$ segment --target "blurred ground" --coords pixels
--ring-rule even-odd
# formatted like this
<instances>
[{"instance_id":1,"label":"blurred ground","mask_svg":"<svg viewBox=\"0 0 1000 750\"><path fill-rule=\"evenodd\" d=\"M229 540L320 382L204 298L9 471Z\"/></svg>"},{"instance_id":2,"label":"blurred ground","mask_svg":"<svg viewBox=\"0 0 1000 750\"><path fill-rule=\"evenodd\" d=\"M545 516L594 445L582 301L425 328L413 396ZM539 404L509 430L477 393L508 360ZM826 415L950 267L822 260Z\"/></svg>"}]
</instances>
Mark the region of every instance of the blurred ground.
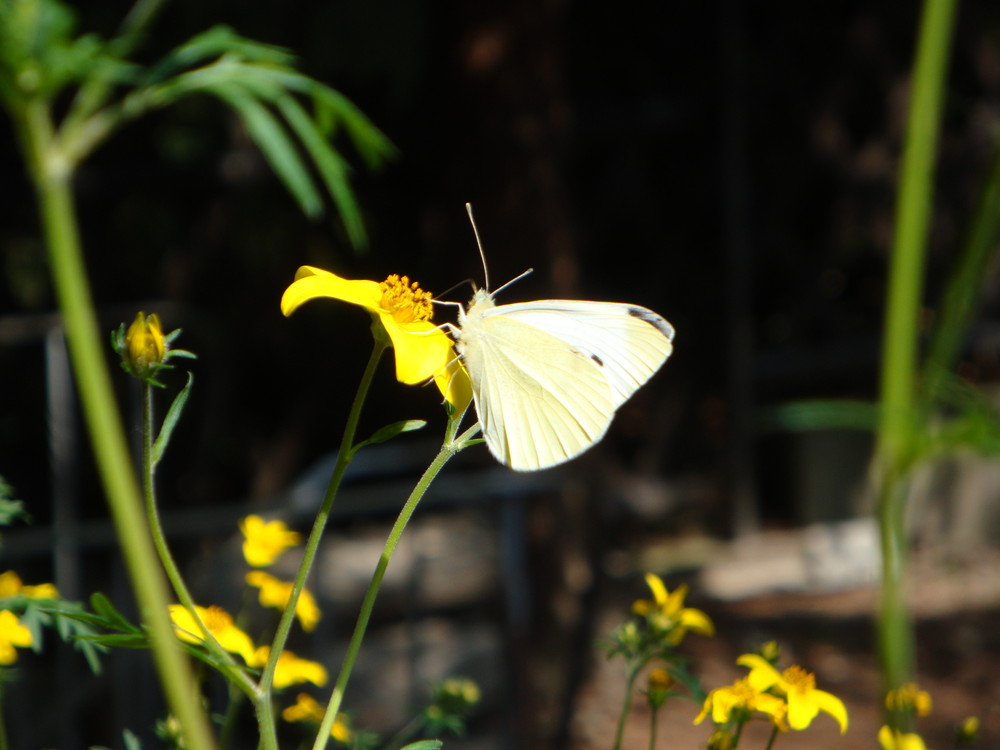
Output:
<instances>
[{"instance_id":1,"label":"blurred ground","mask_svg":"<svg viewBox=\"0 0 1000 750\"><path fill-rule=\"evenodd\" d=\"M879 709L880 678L875 650L874 619L877 591L871 588L831 594L779 593L726 603L689 597L689 603L709 613L718 628L714 639L689 634L682 647L706 688L724 686L747 672L733 663L738 656L773 638L782 646L782 665L797 663L816 673L818 686L839 696L846 704L851 722L847 734L841 737L833 720L821 715L808 730L779 737L777 748L826 749L878 748L875 736L882 721ZM929 749L954 748L954 727L969 714L979 715L983 726L978 748L1000 747L1000 636L1000 559L991 551L976 561L948 569L919 560L915 563L911 599L917 618L919 684L933 696L933 713L917 723ZM576 704L572 746L575 750L605 749L611 746L624 683L621 663L608 661L595 652L590 676ZM700 707L681 700L668 705L660 727L660 748L703 748L711 729L691 724ZM625 748L645 748L648 741L649 711L641 701L636 701L627 728ZM621 621L623 609L607 606L601 613L599 629L606 633ZM764 748L768 731L747 733L741 747Z\"/></svg>"}]
</instances>

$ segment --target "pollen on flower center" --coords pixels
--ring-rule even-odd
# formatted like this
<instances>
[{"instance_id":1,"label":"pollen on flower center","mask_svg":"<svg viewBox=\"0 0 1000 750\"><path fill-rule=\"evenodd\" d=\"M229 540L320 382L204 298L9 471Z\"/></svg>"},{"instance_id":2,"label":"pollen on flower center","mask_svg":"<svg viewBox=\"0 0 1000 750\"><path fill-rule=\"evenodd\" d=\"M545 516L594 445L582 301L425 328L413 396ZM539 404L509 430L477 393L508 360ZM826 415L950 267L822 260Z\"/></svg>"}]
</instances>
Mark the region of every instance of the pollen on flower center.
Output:
<instances>
[{"instance_id":1,"label":"pollen on flower center","mask_svg":"<svg viewBox=\"0 0 1000 750\"><path fill-rule=\"evenodd\" d=\"M794 689L807 693L815 689L815 678L814 674L805 670L796 664L784 670L781 677Z\"/></svg>"},{"instance_id":2,"label":"pollen on flower center","mask_svg":"<svg viewBox=\"0 0 1000 750\"><path fill-rule=\"evenodd\" d=\"M419 283L410 281L408 276L401 276L393 274L380 284L382 295L380 304L383 310L392 315L395 320L401 324L431 320L433 316L432 295L428 292L420 288Z\"/></svg>"},{"instance_id":3,"label":"pollen on flower center","mask_svg":"<svg viewBox=\"0 0 1000 750\"><path fill-rule=\"evenodd\" d=\"M233 624L232 618L226 611L215 605L210 605L205 612L203 618L206 627L213 632L221 630Z\"/></svg>"}]
</instances>

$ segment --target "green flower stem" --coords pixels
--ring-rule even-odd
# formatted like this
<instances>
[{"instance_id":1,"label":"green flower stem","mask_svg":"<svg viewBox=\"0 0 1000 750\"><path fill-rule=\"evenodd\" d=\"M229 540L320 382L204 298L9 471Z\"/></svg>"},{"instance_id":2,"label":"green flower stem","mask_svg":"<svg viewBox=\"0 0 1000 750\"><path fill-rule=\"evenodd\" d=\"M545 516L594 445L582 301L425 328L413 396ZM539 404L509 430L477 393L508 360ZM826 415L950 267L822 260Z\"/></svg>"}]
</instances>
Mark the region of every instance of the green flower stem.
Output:
<instances>
[{"instance_id":1,"label":"green flower stem","mask_svg":"<svg viewBox=\"0 0 1000 750\"><path fill-rule=\"evenodd\" d=\"M657 739L658 721L661 707L654 707L651 712L650 721L650 729L649 750L655 750Z\"/></svg>"},{"instance_id":2,"label":"green flower stem","mask_svg":"<svg viewBox=\"0 0 1000 750\"><path fill-rule=\"evenodd\" d=\"M353 633L335 686L327 706L326 711L313 746L313 750L323 750L327 743L342 702L345 691L361 646L380 586L394 551L415 509L433 481L451 458L467 446L480 429L478 423L455 439L451 439L459 420L453 417L449 422L444 444L415 486L392 527L362 603Z\"/></svg>"},{"instance_id":3,"label":"green flower stem","mask_svg":"<svg viewBox=\"0 0 1000 750\"><path fill-rule=\"evenodd\" d=\"M277 661L287 641L295 615L298 599L310 572L343 476L353 456L353 446L362 408L365 401L380 360L387 348L386 337L376 335L372 352L360 382L346 423L332 476L304 549L303 559L293 584L288 603L280 619L272 643L268 659L258 684L259 694L254 703L263 738L271 738L276 745L272 704L270 698Z\"/></svg>"},{"instance_id":4,"label":"green flower stem","mask_svg":"<svg viewBox=\"0 0 1000 750\"><path fill-rule=\"evenodd\" d=\"M779 733L779 729L777 725L775 725L769 738L768 743L765 748L765 750L772 750L774 744Z\"/></svg>"},{"instance_id":5,"label":"green flower stem","mask_svg":"<svg viewBox=\"0 0 1000 750\"><path fill-rule=\"evenodd\" d=\"M627 677L626 688L622 706L617 724L613 750L620 750L623 739L626 722L631 709L632 700L636 679L644 667L648 664L652 657L648 656L641 659L629 672Z\"/></svg>"},{"instance_id":6,"label":"green flower stem","mask_svg":"<svg viewBox=\"0 0 1000 750\"><path fill-rule=\"evenodd\" d=\"M924 369L926 381L925 398L936 399L940 397L946 373L953 368L979 299L984 281L989 278L988 267L993 258L1000 225L1000 134L997 134L992 162L955 270L950 278L937 315Z\"/></svg>"},{"instance_id":7,"label":"green flower stem","mask_svg":"<svg viewBox=\"0 0 1000 750\"><path fill-rule=\"evenodd\" d=\"M912 678L913 666L913 633L903 590L906 550L903 526L906 476L915 457L919 423L915 407L919 311L921 305L927 231L930 219L931 191L947 61L956 0L926 0L918 40L905 145L901 168L896 223L891 262L883 351L880 422L877 442L879 514L883 568L879 629L880 656L886 688L897 687Z\"/></svg>"},{"instance_id":8,"label":"green flower stem","mask_svg":"<svg viewBox=\"0 0 1000 750\"><path fill-rule=\"evenodd\" d=\"M167 577L182 605L189 611L201 630L204 644L227 666L224 670L227 680L252 699L257 695L257 687L228 651L224 649L202 620L195 607L195 603L169 549L158 513L155 491L153 454L153 386L145 379L142 384L142 478L147 520L155 548Z\"/></svg>"},{"instance_id":9,"label":"green flower stem","mask_svg":"<svg viewBox=\"0 0 1000 750\"><path fill-rule=\"evenodd\" d=\"M9 746L3 709L4 699L4 681L0 679L0 750L8 750Z\"/></svg>"},{"instance_id":10,"label":"green flower stem","mask_svg":"<svg viewBox=\"0 0 1000 750\"><path fill-rule=\"evenodd\" d=\"M186 744L192 750L206 750L214 746L208 720L199 703L190 665L174 636L167 609L167 590L148 528L143 519L141 497L114 396L85 271L71 188L71 171L57 145L47 102L31 99L14 115L37 196L53 279L82 406L97 464L142 619L149 628L153 655L170 710L180 722Z\"/></svg>"}]
</instances>

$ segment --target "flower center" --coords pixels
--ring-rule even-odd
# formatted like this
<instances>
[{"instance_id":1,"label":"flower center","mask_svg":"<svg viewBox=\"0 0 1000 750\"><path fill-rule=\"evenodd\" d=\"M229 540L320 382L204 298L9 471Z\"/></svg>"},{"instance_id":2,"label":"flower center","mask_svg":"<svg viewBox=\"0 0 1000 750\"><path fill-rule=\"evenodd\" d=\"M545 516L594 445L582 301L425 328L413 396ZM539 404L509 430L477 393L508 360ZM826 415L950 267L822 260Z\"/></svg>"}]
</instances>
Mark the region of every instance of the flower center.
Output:
<instances>
[{"instance_id":1,"label":"flower center","mask_svg":"<svg viewBox=\"0 0 1000 750\"><path fill-rule=\"evenodd\" d=\"M232 618L226 611L215 605L210 605L206 610L203 616L203 621L208 630L214 633L221 631L233 624Z\"/></svg>"},{"instance_id":2,"label":"flower center","mask_svg":"<svg viewBox=\"0 0 1000 750\"><path fill-rule=\"evenodd\" d=\"M433 316L432 294L420 288L418 281L411 282L408 277L394 274L379 284L382 292L381 305L382 309L391 314L396 321L401 324L431 320Z\"/></svg>"},{"instance_id":3,"label":"flower center","mask_svg":"<svg viewBox=\"0 0 1000 750\"><path fill-rule=\"evenodd\" d=\"M792 688L803 693L808 693L815 689L815 678L814 674L805 670L796 664L783 671L782 675L783 678Z\"/></svg>"}]
</instances>

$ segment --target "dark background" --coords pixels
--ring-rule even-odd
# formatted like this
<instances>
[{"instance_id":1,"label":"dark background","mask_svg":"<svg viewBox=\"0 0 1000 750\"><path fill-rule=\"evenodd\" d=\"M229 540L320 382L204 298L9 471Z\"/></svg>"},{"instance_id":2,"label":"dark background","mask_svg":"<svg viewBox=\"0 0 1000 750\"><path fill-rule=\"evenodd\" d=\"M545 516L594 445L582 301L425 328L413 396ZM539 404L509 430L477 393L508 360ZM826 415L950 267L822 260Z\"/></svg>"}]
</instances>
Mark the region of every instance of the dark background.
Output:
<instances>
[{"instance_id":1,"label":"dark background","mask_svg":"<svg viewBox=\"0 0 1000 750\"><path fill-rule=\"evenodd\" d=\"M287 320L277 308L299 264L317 265L353 279L406 273L437 293L471 278L482 284L480 261L462 204L474 203L494 288L531 266L536 271L503 294L505 302L560 296L627 301L654 308L677 328L675 353L663 371L622 410L606 442L570 470L594 482L576 517L583 556L591 561L685 531L725 539L739 530L845 517L851 505L814 509L801 501L789 436L760 433L759 409L801 398L872 398L876 395L878 347L897 168L917 14L917 3L567 2L351 2L173 3L162 14L141 57L151 61L175 44L217 23L300 54L302 70L344 92L388 135L400 153L377 175L357 164L355 185L372 243L364 255L351 250L334 215L313 223L304 218L231 115L213 99L193 99L132 124L94 155L78 174L78 204L93 291L109 330L141 309L159 312L167 328L184 328L179 345L197 351L195 391L159 477L162 506L172 511L233 507L275 511L275 497L334 447L368 351L366 313L331 302L314 302ZM931 316L990 155L1000 113L1000 11L993 2L969 2L960 9L949 78L928 277L927 314ZM0 348L0 473L18 489L40 529L52 523L41 337L18 333ZM0 315L16 332L55 309L30 192L7 122L0 124L0 168L9 190L0 207ZM360 432L403 418L427 418L429 441L444 427L436 390L399 386L387 362L373 390ZM544 603L564 582L555 558L567 504L550 498L527 510L534 598ZM666 484L671 499L641 514L614 481L624 475ZM84 452L77 467L80 519L98 521L107 514ZM105 3L80 9L81 29L111 35L123 9ZM971 348L962 372L974 382L996 375L996 355ZM42 549L10 563L43 577L53 575ZM831 472L858 471L852 456L829 456ZM492 470L485 448L475 448L470 467ZM984 321L995 311L995 283L987 281ZM408 464L374 469L373 476L415 472ZM64 592L78 599L94 588L84 570L82 590ZM182 555L212 543L179 540ZM94 564L98 580L116 566L111 560ZM122 376L122 404L135 406ZM467 285L446 296L463 301Z\"/></svg>"}]
</instances>

